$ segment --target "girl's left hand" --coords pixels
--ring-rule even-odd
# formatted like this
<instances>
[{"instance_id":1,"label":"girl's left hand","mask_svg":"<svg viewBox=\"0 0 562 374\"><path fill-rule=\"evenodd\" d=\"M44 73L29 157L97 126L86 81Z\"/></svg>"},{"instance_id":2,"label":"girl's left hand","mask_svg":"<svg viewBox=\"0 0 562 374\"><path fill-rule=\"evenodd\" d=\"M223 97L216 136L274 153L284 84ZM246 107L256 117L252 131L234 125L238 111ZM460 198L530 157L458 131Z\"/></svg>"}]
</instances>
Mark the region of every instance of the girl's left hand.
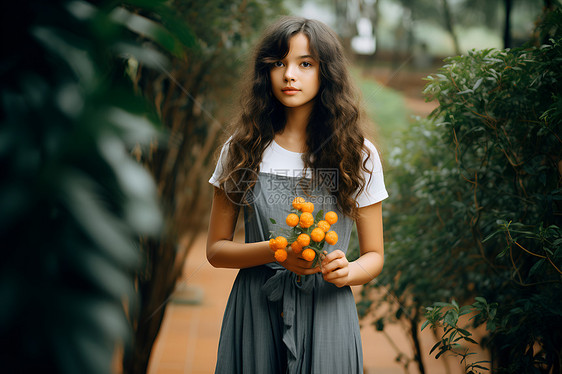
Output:
<instances>
[{"instance_id":1,"label":"girl's left hand","mask_svg":"<svg viewBox=\"0 0 562 374\"><path fill-rule=\"evenodd\" d=\"M325 256L321 263L321 267L324 280L328 282L332 283L338 287L342 287L347 285L349 273L349 263L346 257L344 252L340 250L336 250L331 252Z\"/></svg>"}]
</instances>

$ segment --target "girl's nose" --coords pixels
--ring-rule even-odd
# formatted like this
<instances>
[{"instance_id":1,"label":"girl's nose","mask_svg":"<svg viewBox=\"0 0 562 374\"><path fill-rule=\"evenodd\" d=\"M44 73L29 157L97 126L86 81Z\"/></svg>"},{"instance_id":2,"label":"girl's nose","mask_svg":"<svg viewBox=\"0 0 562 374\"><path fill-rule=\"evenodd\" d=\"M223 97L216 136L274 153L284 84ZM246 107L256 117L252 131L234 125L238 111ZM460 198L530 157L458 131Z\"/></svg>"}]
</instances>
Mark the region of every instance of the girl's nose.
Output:
<instances>
[{"instance_id":1,"label":"girl's nose","mask_svg":"<svg viewBox=\"0 0 562 374\"><path fill-rule=\"evenodd\" d=\"M295 81L295 76L294 67L291 66L287 66L285 70L284 77L285 81L287 82L291 81Z\"/></svg>"}]
</instances>

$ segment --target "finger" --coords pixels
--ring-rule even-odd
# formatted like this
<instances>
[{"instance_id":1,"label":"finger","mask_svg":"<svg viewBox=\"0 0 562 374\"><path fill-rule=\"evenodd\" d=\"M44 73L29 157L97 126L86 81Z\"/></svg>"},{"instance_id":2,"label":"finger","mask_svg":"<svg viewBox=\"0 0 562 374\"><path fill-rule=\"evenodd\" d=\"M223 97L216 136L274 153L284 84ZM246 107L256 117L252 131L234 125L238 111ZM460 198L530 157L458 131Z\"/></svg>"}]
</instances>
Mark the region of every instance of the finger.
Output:
<instances>
[{"instance_id":1,"label":"finger","mask_svg":"<svg viewBox=\"0 0 562 374\"><path fill-rule=\"evenodd\" d=\"M340 269L327 273L324 274L323 277L326 281L328 281L332 282L340 278L344 278L347 277L348 273L347 269Z\"/></svg>"},{"instance_id":2,"label":"finger","mask_svg":"<svg viewBox=\"0 0 562 374\"><path fill-rule=\"evenodd\" d=\"M331 283L333 283L333 284L339 288L346 286L347 283L344 280L340 279Z\"/></svg>"},{"instance_id":3,"label":"finger","mask_svg":"<svg viewBox=\"0 0 562 374\"><path fill-rule=\"evenodd\" d=\"M345 257L345 254L340 250L335 250L335 251L328 253L323 260L323 262L327 263L336 259L340 258Z\"/></svg>"},{"instance_id":4,"label":"finger","mask_svg":"<svg viewBox=\"0 0 562 374\"><path fill-rule=\"evenodd\" d=\"M308 261L304 259L300 258L296 261L297 265L303 268L312 268L313 261Z\"/></svg>"},{"instance_id":5,"label":"finger","mask_svg":"<svg viewBox=\"0 0 562 374\"><path fill-rule=\"evenodd\" d=\"M323 279L327 282L333 284L339 288L346 285L347 279L348 278L342 277L344 278L327 279Z\"/></svg>"},{"instance_id":6,"label":"finger","mask_svg":"<svg viewBox=\"0 0 562 374\"><path fill-rule=\"evenodd\" d=\"M315 267L313 268L308 268L303 270L303 275L308 275L317 273L321 272L321 269L319 267Z\"/></svg>"},{"instance_id":7,"label":"finger","mask_svg":"<svg viewBox=\"0 0 562 374\"><path fill-rule=\"evenodd\" d=\"M318 267L312 268L309 267L305 268L297 267L291 270L291 271L296 274L301 275L309 275L317 273L321 271Z\"/></svg>"},{"instance_id":8,"label":"finger","mask_svg":"<svg viewBox=\"0 0 562 374\"><path fill-rule=\"evenodd\" d=\"M324 260L322 261L328 262L333 261L335 259L339 258L339 256L338 251L334 251L325 255Z\"/></svg>"},{"instance_id":9,"label":"finger","mask_svg":"<svg viewBox=\"0 0 562 374\"><path fill-rule=\"evenodd\" d=\"M322 266L323 272L326 273L334 271L338 269L343 268L347 266L347 261L344 259L336 259Z\"/></svg>"},{"instance_id":10,"label":"finger","mask_svg":"<svg viewBox=\"0 0 562 374\"><path fill-rule=\"evenodd\" d=\"M316 273L321 271L320 267L318 265L314 267L312 266L313 262L304 260L305 259L296 259L292 262L291 267L291 269L287 269L295 272L304 273L302 272L311 273Z\"/></svg>"}]
</instances>

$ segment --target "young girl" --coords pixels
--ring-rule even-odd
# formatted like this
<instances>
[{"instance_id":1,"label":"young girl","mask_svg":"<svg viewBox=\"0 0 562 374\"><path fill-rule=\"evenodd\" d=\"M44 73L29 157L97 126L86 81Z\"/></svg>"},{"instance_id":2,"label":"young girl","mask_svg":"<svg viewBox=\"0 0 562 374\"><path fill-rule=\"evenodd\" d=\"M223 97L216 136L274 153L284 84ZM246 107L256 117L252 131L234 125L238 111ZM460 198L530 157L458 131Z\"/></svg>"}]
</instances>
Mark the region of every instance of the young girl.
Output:
<instances>
[{"instance_id":1,"label":"young girl","mask_svg":"<svg viewBox=\"0 0 562 374\"><path fill-rule=\"evenodd\" d=\"M346 67L342 47L335 33L321 22L297 17L284 17L269 28L256 48L253 70L248 87L240 92L242 99L241 115L234 123L233 133L223 147L214 173L209 182L215 186L207 244L207 257L212 266L240 269L230 294L223 321L215 373L362 373L362 351L358 319L353 295L349 286L365 284L378 275L383 268L383 239L381 201L387 197L380 160L376 149L363 135L359 108ZM289 248L287 260L277 263L268 241L271 232L278 229L269 219L284 223L296 195L314 203L314 216L319 210L337 212L340 219L330 227L339 234L339 241L334 245L326 245L327 255L316 268ZM349 263L345 256L354 220L357 227L361 256L355 261ZM240 206L244 209L245 243L234 242L233 237Z\"/></svg>"}]
</instances>

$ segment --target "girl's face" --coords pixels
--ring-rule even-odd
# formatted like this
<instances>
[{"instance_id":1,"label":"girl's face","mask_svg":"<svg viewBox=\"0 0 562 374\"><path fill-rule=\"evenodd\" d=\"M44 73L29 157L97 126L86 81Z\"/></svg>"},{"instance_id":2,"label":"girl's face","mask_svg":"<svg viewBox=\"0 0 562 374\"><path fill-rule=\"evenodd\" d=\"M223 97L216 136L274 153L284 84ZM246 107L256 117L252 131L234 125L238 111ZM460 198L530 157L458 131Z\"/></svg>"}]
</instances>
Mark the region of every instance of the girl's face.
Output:
<instances>
[{"instance_id":1,"label":"girl's face","mask_svg":"<svg viewBox=\"0 0 562 374\"><path fill-rule=\"evenodd\" d=\"M319 63L313 59L312 55L309 49L309 40L304 34L300 33L292 37L289 42L289 52L283 59L276 62L270 72L270 77L274 96L286 107L291 108L309 107L312 108L313 101L317 94L320 86L319 69Z\"/></svg>"}]
</instances>

